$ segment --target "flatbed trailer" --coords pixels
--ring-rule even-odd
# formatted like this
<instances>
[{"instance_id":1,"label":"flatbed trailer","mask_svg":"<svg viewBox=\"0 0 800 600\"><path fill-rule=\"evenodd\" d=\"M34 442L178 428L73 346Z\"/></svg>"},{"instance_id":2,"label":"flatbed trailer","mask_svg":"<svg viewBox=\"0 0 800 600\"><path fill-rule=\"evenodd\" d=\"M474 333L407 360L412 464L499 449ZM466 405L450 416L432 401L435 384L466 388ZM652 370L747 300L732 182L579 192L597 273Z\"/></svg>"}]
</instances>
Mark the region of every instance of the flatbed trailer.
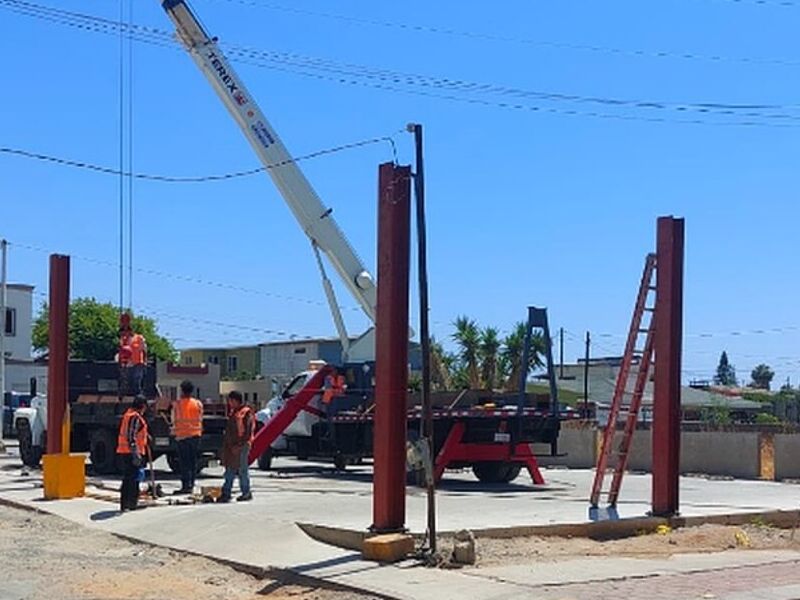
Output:
<instances>
[{"instance_id":1,"label":"flatbed trailer","mask_svg":"<svg viewBox=\"0 0 800 600\"><path fill-rule=\"evenodd\" d=\"M486 404L481 406L436 408L433 412L434 434L434 477L438 482L447 468L471 468L478 479L484 482L510 482L518 476L522 468L526 467L534 483L543 483L531 444L548 444L553 454L557 452L557 442L561 421L578 417L573 411L552 412L551 408L507 406ZM273 456L294 456L302 460L313 458L331 460L339 470L373 456L374 402L369 387L350 388L348 393L325 406L320 406L319 399L324 392L326 378L337 372L334 368L327 365L317 372L309 373L304 386L286 400L285 405L257 431L250 457L251 463L257 461L261 469L270 469ZM311 426L309 435L283 435L303 411L320 419ZM421 407L411 406L407 413L408 440L412 444L418 440L422 414ZM281 435L283 444L277 448L272 446ZM343 371L349 375L354 372L345 367Z\"/></svg>"}]
</instances>

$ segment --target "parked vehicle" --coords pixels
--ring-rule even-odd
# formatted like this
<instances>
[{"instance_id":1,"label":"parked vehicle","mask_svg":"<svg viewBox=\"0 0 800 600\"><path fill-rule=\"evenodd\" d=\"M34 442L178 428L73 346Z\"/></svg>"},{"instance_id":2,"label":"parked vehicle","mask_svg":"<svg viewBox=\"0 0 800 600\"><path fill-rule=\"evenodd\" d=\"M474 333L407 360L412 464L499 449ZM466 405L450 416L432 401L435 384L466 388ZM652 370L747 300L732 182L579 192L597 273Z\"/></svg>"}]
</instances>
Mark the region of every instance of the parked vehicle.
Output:
<instances>
[{"instance_id":1,"label":"parked vehicle","mask_svg":"<svg viewBox=\"0 0 800 600\"><path fill-rule=\"evenodd\" d=\"M32 394L21 393L20 392L6 392L4 402L2 420L3 436L7 438L16 436L16 431L13 424L13 417L16 410L21 407L28 407L32 398Z\"/></svg>"},{"instance_id":2,"label":"parked vehicle","mask_svg":"<svg viewBox=\"0 0 800 600\"><path fill-rule=\"evenodd\" d=\"M131 397L118 397L119 381L119 365L114 362L69 361L69 396L71 419L70 449L75 452L88 452L93 470L99 474L115 473L121 469L115 452L120 418L130 405ZM160 397L153 366L148 366L144 379L144 393L148 400L147 418L153 442L153 459L165 455L171 469L177 473L180 469L176 443L170 431L169 416L171 401ZM47 401L44 396L34 396L29 406L15 410L13 424L20 441L20 453L24 464L31 467L39 466L42 454L46 451ZM216 458L221 447L226 418L223 406L217 401L205 405L204 429L201 441L198 468L203 469Z\"/></svg>"}]
</instances>

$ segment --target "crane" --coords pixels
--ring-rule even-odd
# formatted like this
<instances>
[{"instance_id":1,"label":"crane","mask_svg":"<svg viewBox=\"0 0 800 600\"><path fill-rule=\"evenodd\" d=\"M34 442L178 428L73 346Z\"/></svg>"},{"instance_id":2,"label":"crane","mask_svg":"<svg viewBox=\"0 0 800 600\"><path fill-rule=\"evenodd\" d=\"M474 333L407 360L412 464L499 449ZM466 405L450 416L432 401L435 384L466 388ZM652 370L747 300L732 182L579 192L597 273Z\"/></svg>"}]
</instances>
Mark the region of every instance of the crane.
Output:
<instances>
[{"instance_id":1,"label":"crane","mask_svg":"<svg viewBox=\"0 0 800 600\"><path fill-rule=\"evenodd\" d=\"M185 0L160 0L163 8L175 25L178 36L199 68L240 128L311 243L327 299L341 343L345 361L349 348L349 338L333 287L326 273L321 254L326 257L371 322L375 323L377 299L375 280L356 253L333 218L332 209L325 206L278 135L227 60L214 37L209 36Z\"/></svg>"}]
</instances>

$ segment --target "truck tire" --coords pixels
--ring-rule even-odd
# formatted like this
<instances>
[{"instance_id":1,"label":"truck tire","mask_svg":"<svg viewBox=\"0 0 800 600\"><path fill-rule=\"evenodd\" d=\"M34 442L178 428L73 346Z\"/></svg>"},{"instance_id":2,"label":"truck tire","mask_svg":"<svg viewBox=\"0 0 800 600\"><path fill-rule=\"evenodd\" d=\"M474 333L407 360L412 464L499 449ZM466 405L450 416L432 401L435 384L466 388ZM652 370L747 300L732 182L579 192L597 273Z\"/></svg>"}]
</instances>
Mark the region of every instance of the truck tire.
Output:
<instances>
[{"instance_id":1,"label":"truck tire","mask_svg":"<svg viewBox=\"0 0 800 600\"><path fill-rule=\"evenodd\" d=\"M116 437L113 431L109 429L98 429L91 432L89 439L89 445L90 459L95 473L102 475L118 473L120 471L116 451Z\"/></svg>"},{"instance_id":2,"label":"truck tire","mask_svg":"<svg viewBox=\"0 0 800 600\"><path fill-rule=\"evenodd\" d=\"M181 475L180 461L179 456L175 453L167 453L166 456L168 465L170 469L175 475ZM196 475L200 475L205 465L203 463L198 455L198 459L196 467Z\"/></svg>"},{"instance_id":3,"label":"truck tire","mask_svg":"<svg viewBox=\"0 0 800 600\"><path fill-rule=\"evenodd\" d=\"M473 472L477 479L483 483L501 483L511 481L506 479L509 474L509 468L514 466L507 463L497 461L476 462L472 466Z\"/></svg>"},{"instance_id":4,"label":"truck tire","mask_svg":"<svg viewBox=\"0 0 800 600\"><path fill-rule=\"evenodd\" d=\"M31 468L39 468L42 453L42 446L33 446L32 439L32 433L29 424L27 420L21 420L17 422L17 435L19 442L20 457L24 465Z\"/></svg>"},{"instance_id":5,"label":"truck tire","mask_svg":"<svg viewBox=\"0 0 800 600\"><path fill-rule=\"evenodd\" d=\"M258 458L257 463L259 470L265 471L269 471L271 469L272 453L271 448L267 448Z\"/></svg>"},{"instance_id":6,"label":"truck tire","mask_svg":"<svg viewBox=\"0 0 800 600\"><path fill-rule=\"evenodd\" d=\"M509 483L515 480L520 475L522 467L520 464L511 463L506 465L506 472L502 482Z\"/></svg>"}]
</instances>

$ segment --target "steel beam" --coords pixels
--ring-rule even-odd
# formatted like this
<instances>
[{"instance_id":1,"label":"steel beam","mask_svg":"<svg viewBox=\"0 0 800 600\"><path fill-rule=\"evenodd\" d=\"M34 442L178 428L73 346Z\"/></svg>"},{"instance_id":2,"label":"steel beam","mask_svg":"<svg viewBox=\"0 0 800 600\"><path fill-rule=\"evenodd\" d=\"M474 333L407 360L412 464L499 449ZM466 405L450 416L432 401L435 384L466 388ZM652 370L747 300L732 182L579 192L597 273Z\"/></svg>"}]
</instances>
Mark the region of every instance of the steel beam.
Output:
<instances>
[{"instance_id":1,"label":"steel beam","mask_svg":"<svg viewBox=\"0 0 800 600\"><path fill-rule=\"evenodd\" d=\"M49 295L49 328L47 437L47 454L57 454L62 452L62 427L68 400L69 314L70 260L69 256L53 254L50 258Z\"/></svg>"},{"instance_id":2,"label":"steel beam","mask_svg":"<svg viewBox=\"0 0 800 600\"><path fill-rule=\"evenodd\" d=\"M380 532L396 532L405 529L406 442L406 410L408 379L409 288L410 266L410 168L386 163L379 167L378 246L378 275L376 337L373 508L373 523L371 529Z\"/></svg>"},{"instance_id":3,"label":"steel beam","mask_svg":"<svg viewBox=\"0 0 800 600\"><path fill-rule=\"evenodd\" d=\"M652 514L658 516L676 515L679 511L679 470L681 426L681 370L683 306L684 220L671 217L660 217L657 224L657 253L656 276L654 396L652 450L653 457Z\"/></svg>"}]
</instances>

